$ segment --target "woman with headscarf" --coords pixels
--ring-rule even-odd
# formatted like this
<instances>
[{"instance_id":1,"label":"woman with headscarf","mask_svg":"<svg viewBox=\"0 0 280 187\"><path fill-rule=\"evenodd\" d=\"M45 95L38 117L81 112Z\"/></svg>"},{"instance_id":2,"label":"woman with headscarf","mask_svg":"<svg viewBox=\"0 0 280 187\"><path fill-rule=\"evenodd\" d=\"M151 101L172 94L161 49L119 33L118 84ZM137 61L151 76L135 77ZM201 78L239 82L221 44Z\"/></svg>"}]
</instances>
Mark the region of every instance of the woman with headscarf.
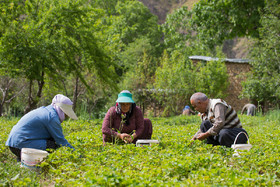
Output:
<instances>
[{"instance_id":1,"label":"woman with headscarf","mask_svg":"<svg viewBox=\"0 0 280 187\"><path fill-rule=\"evenodd\" d=\"M47 106L43 106L31 111L23 116L18 122L12 129L6 142L6 146L9 146L11 152L17 156L17 160L20 161L21 159L21 148L31 148L43 150L50 149L56 149L62 146L66 146L74 149L65 138L63 134L61 124L65 119L65 114L73 119L78 119L72 108L73 103L69 98L61 94L57 94L53 99L51 104Z\"/></svg>"},{"instance_id":2,"label":"woman with headscarf","mask_svg":"<svg viewBox=\"0 0 280 187\"><path fill-rule=\"evenodd\" d=\"M136 105L132 98L132 94L129 91L125 90L118 94L118 98L116 101L116 105L110 108L107 113L103 121L102 127L103 139L103 143L105 146L105 142L115 142L115 140L121 140L126 143L135 143L139 139L151 139L152 133L152 124L150 120L143 117L142 110L138 107Z\"/></svg>"}]
</instances>

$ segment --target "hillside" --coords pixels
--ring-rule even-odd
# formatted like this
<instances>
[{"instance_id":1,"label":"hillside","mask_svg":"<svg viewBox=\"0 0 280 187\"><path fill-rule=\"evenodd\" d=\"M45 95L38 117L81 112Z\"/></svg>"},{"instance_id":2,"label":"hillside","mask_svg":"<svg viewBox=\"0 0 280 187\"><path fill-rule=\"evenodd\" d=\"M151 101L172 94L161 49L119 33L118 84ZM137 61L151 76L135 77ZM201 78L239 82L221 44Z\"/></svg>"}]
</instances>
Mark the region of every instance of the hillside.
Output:
<instances>
[{"instance_id":1,"label":"hillside","mask_svg":"<svg viewBox=\"0 0 280 187\"><path fill-rule=\"evenodd\" d=\"M176 9L180 8L182 6L186 6L190 9L192 8L194 4L198 2L200 0L138 0L141 2L150 9L151 12L158 17L159 21L159 25L165 22L166 16ZM228 40L224 42L223 51L226 54L227 58L247 58L248 52L248 39L244 38L236 38L232 40Z\"/></svg>"},{"instance_id":2,"label":"hillside","mask_svg":"<svg viewBox=\"0 0 280 187\"><path fill-rule=\"evenodd\" d=\"M148 7L153 14L158 16L159 20L159 24L160 24L164 23L166 18L167 14L172 13L172 11L182 6L186 6L190 8L192 7L194 3L198 2L200 0L138 0Z\"/></svg>"}]
</instances>

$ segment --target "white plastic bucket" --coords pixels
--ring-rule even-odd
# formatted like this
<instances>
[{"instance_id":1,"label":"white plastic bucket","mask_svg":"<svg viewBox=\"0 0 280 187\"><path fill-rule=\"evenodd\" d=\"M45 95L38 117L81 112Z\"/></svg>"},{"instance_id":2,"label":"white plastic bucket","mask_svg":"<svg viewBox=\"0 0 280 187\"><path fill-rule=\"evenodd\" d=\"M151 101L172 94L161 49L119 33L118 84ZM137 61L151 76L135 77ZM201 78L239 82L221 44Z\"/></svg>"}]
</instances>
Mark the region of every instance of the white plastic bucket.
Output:
<instances>
[{"instance_id":1,"label":"white plastic bucket","mask_svg":"<svg viewBox=\"0 0 280 187\"><path fill-rule=\"evenodd\" d=\"M43 161L44 158L47 157L48 153L47 151L37 149L29 148L22 148L21 151L21 166L31 169L39 168L36 165Z\"/></svg>"},{"instance_id":2,"label":"white plastic bucket","mask_svg":"<svg viewBox=\"0 0 280 187\"><path fill-rule=\"evenodd\" d=\"M137 147L145 145L147 145L151 146L151 144L157 144L160 142L157 140L152 140L140 139L136 141L136 145Z\"/></svg>"},{"instance_id":3,"label":"white plastic bucket","mask_svg":"<svg viewBox=\"0 0 280 187\"><path fill-rule=\"evenodd\" d=\"M232 144L231 148L235 150L235 154L234 152L233 156L240 156L238 150L245 150L249 151L252 147L253 146L249 143L249 139L246 133L245 132L242 132L238 133L235 139L234 144ZM236 143L238 136L242 133L244 133L246 135L248 142L247 144L236 144Z\"/></svg>"}]
</instances>

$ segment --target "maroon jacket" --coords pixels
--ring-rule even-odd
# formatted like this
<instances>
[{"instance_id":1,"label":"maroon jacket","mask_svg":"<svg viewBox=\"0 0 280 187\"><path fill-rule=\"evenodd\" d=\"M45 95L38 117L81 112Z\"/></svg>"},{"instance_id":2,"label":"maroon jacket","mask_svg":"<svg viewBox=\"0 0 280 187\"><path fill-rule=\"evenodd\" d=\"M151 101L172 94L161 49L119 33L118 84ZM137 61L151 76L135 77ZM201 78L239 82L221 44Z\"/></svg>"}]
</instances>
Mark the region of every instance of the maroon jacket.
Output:
<instances>
[{"instance_id":1,"label":"maroon jacket","mask_svg":"<svg viewBox=\"0 0 280 187\"><path fill-rule=\"evenodd\" d=\"M115 106L113 107L111 107L106 114L105 118L104 118L102 126L103 140L104 141L105 136L109 136L114 135L112 136L117 136L117 131L112 129L116 129L119 130L121 121L121 115L118 115L115 110ZM134 129L137 136L137 137L141 135L144 131L144 118L142 112L140 108L136 106L133 110L133 112L129 119L129 124L128 126L124 124L123 125L123 129L122 127L121 133L125 133L130 134ZM111 116L111 124L110 121L110 114Z\"/></svg>"}]
</instances>

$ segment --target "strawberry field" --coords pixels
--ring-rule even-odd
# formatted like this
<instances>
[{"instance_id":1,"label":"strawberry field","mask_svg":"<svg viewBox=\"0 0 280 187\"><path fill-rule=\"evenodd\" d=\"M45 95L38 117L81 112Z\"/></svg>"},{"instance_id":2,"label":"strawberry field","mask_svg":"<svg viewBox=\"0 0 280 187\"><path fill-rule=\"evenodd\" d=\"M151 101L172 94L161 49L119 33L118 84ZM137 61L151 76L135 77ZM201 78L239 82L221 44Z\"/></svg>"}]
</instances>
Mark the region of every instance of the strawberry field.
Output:
<instances>
[{"instance_id":1,"label":"strawberry field","mask_svg":"<svg viewBox=\"0 0 280 187\"><path fill-rule=\"evenodd\" d=\"M41 164L41 172L35 172L25 168L21 168L14 155L5 146L5 142L12 127L19 119L0 118L0 185L5 186L280 186L280 137L280 124L279 111L269 115L252 117L240 115L241 120L250 137L250 142L253 146L251 150L242 152L240 157L233 157L233 149L220 146L213 147L197 140L191 144L190 140L199 127L200 121L197 116L180 116L169 118L151 118L153 125L153 139L159 140L161 144L155 144L151 146L137 147L133 144L115 145L109 144L103 147L101 128L102 120L89 120L67 121L62 124L66 138L75 147L76 151L63 147L50 154Z\"/></svg>"}]
</instances>

